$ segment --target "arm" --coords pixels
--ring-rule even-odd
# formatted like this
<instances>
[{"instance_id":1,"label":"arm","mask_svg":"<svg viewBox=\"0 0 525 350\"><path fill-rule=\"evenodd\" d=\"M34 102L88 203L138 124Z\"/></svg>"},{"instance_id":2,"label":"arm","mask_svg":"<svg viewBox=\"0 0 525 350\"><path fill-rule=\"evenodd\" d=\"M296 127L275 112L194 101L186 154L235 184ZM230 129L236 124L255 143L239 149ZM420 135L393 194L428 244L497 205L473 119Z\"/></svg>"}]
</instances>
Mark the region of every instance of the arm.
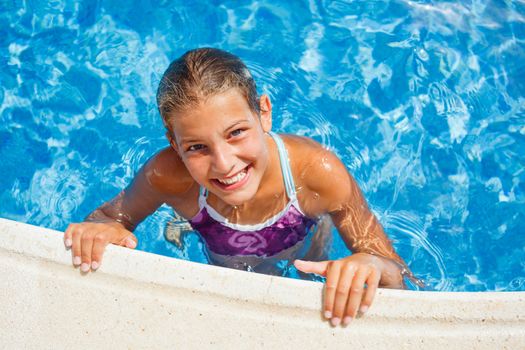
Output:
<instances>
[{"instance_id":1,"label":"arm","mask_svg":"<svg viewBox=\"0 0 525 350\"><path fill-rule=\"evenodd\" d=\"M330 212L331 217L338 231L348 248L354 253L363 253L377 257L380 261L382 268L381 278L378 284L382 287L393 288L405 288L402 273L407 268L405 263L402 259L395 251L390 240L385 234L381 225L375 216L369 209L363 196L354 179L348 174L349 180L350 195L347 202L335 210Z\"/></svg>"},{"instance_id":2,"label":"arm","mask_svg":"<svg viewBox=\"0 0 525 350\"><path fill-rule=\"evenodd\" d=\"M150 159L139 171L129 186L118 194L115 198L103 204L86 217L84 222L70 224L64 234L65 247L72 248L73 262L76 266L80 265L83 272L89 271L90 267L95 271L100 265L105 248L110 243L132 248L137 246L137 239L132 233L136 226L166 201L168 190L173 190L167 186L171 181L173 174L162 172L164 163L169 165L169 151L164 150ZM177 192L177 187L171 192Z\"/></svg>"},{"instance_id":3,"label":"arm","mask_svg":"<svg viewBox=\"0 0 525 350\"><path fill-rule=\"evenodd\" d=\"M163 196L159 191L155 189L147 175L152 165L148 162L144 167L140 169L131 183L126 189L121 191L117 196L102 205L96 209L85 218L84 222L99 223L118 223L123 228L129 231L133 231L144 219L164 203Z\"/></svg>"},{"instance_id":4,"label":"arm","mask_svg":"<svg viewBox=\"0 0 525 350\"><path fill-rule=\"evenodd\" d=\"M378 285L393 288L404 288L402 273L406 265L396 252L377 219L370 211L363 196L356 183L340 160L332 153L318 145L308 156L308 161L301 166L307 175L305 184L306 194L303 194L302 208L310 215L329 214L346 245L354 254L335 261L309 262L297 260L294 265L303 272L320 274L326 276L324 305L325 317L332 319L332 324L337 325L343 320L346 325L354 317L359 309L364 314L372 302ZM319 179L330 179L324 181Z\"/></svg>"}]
</instances>

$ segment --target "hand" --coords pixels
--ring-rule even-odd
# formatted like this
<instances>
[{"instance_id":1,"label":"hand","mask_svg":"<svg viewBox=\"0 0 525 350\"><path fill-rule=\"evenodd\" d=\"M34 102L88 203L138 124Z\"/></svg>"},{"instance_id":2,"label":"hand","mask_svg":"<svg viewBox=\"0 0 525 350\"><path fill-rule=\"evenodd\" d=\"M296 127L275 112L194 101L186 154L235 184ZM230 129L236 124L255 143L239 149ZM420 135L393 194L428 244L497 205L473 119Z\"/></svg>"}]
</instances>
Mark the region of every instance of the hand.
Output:
<instances>
[{"instance_id":1,"label":"hand","mask_svg":"<svg viewBox=\"0 0 525 350\"><path fill-rule=\"evenodd\" d=\"M382 260L378 257L368 254L362 253L358 253L338 260L317 262L309 261L295 260L294 264L297 269L306 273L315 273L326 277L324 304L324 314L325 318L330 319L333 326L338 326L343 319L343 325L348 325L356 316L358 311L364 314L371 305L381 278L382 271L384 266Z\"/></svg>"},{"instance_id":2,"label":"hand","mask_svg":"<svg viewBox=\"0 0 525 350\"><path fill-rule=\"evenodd\" d=\"M137 245L137 238L120 224L116 222L84 222L77 224L70 224L64 234L64 243L67 249L72 248L73 264L79 266L82 272L88 272L90 269L95 270L99 268L105 248L110 243L134 249Z\"/></svg>"}]
</instances>

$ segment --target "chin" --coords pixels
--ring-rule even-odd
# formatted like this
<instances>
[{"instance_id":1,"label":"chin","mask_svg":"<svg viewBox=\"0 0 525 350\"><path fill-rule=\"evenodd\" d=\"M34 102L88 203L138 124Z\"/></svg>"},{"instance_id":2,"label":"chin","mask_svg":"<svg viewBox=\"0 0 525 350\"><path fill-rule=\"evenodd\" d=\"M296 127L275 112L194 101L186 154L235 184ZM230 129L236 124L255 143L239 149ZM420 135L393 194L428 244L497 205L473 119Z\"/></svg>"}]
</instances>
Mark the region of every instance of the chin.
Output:
<instances>
[{"instance_id":1,"label":"chin","mask_svg":"<svg viewBox=\"0 0 525 350\"><path fill-rule=\"evenodd\" d=\"M221 199L228 204L232 206L239 206L251 200L254 196L254 193L253 195L243 194L233 194L229 196L222 196Z\"/></svg>"},{"instance_id":2,"label":"chin","mask_svg":"<svg viewBox=\"0 0 525 350\"><path fill-rule=\"evenodd\" d=\"M257 188L248 188L229 193L215 193L223 201L230 205L235 206L239 206L247 202L248 202L254 198L257 192Z\"/></svg>"}]
</instances>

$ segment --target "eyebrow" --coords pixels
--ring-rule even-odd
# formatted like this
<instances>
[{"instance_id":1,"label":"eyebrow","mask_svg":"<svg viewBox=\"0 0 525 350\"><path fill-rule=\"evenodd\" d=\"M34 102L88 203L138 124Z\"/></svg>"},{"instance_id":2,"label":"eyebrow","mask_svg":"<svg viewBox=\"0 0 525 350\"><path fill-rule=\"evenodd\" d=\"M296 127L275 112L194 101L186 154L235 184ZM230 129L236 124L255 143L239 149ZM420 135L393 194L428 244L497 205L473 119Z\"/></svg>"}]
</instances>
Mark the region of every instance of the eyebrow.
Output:
<instances>
[{"instance_id":1,"label":"eyebrow","mask_svg":"<svg viewBox=\"0 0 525 350\"><path fill-rule=\"evenodd\" d=\"M247 119L240 119L242 120L238 120L234 122L228 127L223 131L225 131L229 130L236 126L245 122L249 122L249 120Z\"/></svg>"},{"instance_id":2,"label":"eyebrow","mask_svg":"<svg viewBox=\"0 0 525 350\"><path fill-rule=\"evenodd\" d=\"M180 141L180 145L184 145L190 143L197 143L200 141L197 139L192 139L194 138L190 139L189 138L187 139L183 139Z\"/></svg>"},{"instance_id":3,"label":"eyebrow","mask_svg":"<svg viewBox=\"0 0 525 350\"><path fill-rule=\"evenodd\" d=\"M180 140L180 144L182 145L190 143L196 143L201 142L201 140L194 138L188 137L190 138L183 138ZM246 119L243 119L235 121L230 125L226 128L225 127L224 131L227 131L235 127L236 126L245 122L249 122L249 120L245 118Z\"/></svg>"}]
</instances>

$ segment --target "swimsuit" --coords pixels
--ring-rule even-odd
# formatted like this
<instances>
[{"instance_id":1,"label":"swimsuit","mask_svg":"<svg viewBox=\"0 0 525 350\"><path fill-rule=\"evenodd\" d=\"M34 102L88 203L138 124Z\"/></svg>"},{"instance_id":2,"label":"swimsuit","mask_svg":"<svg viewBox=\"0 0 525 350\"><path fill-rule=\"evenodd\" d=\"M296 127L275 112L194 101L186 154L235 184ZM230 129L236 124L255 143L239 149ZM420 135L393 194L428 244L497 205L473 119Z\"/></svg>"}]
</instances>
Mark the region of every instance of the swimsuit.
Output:
<instances>
[{"instance_id":1,"label":"swimsuit","mask_svg":"<svg viewBox=\"0 0 525 350\"><path fill-rule=\"evenodd\" d=\"M288 252L297 251L309 233L315 230L317 220L307 217L301 210L297 199L295 187L284 142L277 134L269 132L277 145L281 168L287 195L289 201L285 208L279 213L263 223L254 225L244 225L231 223L206 203L208 192L201 187L199 197L199 211L189 222L193 229L199 233L205 242L212 259L220 265L232 265L230 257L242 257L246 259L237 259L234 265L243 265L231 267L246 269L250 265L259 264L262 258L286 257Z\"/></svg>"}]
</instances>

